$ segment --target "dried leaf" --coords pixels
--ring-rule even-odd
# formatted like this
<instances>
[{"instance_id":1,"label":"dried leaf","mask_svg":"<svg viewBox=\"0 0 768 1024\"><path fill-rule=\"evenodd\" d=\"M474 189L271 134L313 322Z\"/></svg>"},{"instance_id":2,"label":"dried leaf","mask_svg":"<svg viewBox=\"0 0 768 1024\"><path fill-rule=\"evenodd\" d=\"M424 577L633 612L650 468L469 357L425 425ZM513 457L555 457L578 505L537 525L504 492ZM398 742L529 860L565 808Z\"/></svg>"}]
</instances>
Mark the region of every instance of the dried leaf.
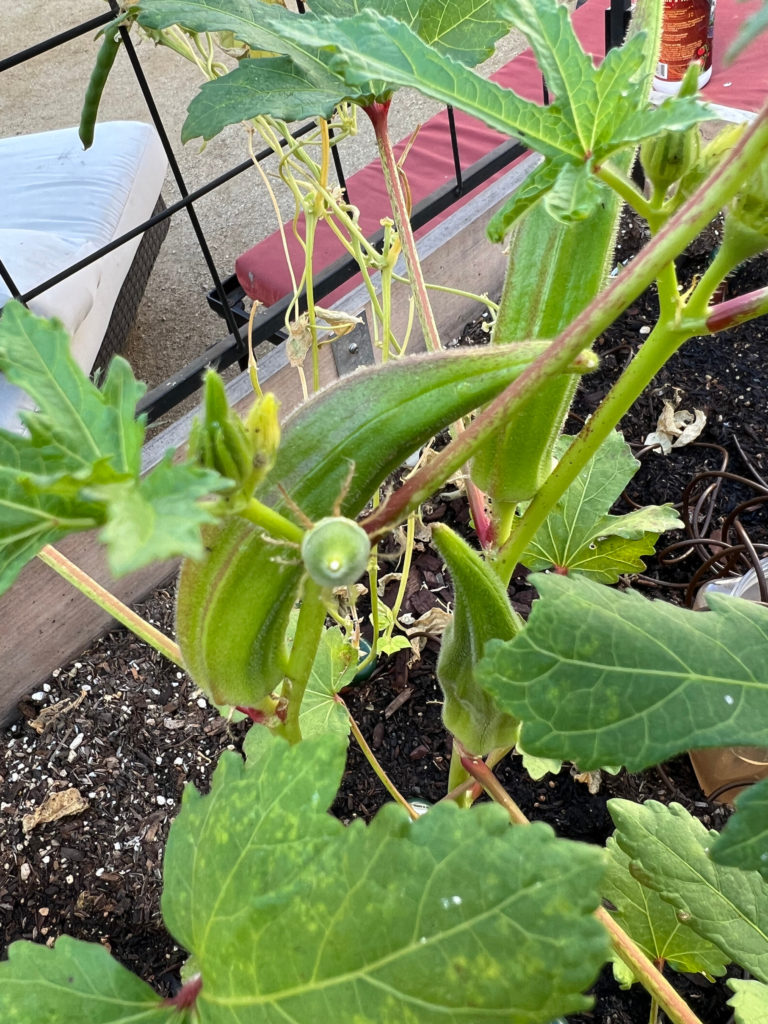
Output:
<instances>
[{"instance_id":1,"label":"dried leaf","mask_svg":"<svg viewBox=\"0 0 768 1024\"><path fill-rule=\"evenodd\" d=\"M72 787L67 790L49 793L41 804L30 813L25 815L22 820L22 827L25 834L31 832L37 825L55 821L63 817L77 814L87 809L89 805L87 800L83 797L77 788Z\"/></svg>"},{"instance_id":2,"label":"dried leaf","mask_svg":"<svg viewBox=\"0 0 768 1024\"><path fill-rule=\"evenodd\" d=\"M706 416L702 410L696 409L692 412L688 410L677 410L672 402L665 400L661 414L658 420L656 430L645 437L645 445L658 445L657 452L664 455L668 455L673 447L682 447L694 441L701 433L706 423Z\"/></svg>"}]
</instances>

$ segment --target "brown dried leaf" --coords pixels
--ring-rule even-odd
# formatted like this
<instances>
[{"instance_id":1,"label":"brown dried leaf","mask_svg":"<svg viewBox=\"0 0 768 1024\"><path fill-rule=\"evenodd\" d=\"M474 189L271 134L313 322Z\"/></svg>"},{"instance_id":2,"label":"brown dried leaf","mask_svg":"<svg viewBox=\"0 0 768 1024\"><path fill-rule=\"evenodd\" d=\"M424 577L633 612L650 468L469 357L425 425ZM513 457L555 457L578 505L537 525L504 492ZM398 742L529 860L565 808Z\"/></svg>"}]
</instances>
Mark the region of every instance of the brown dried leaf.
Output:
<instances>
[{"instance_id":1,"label":"brown dried leaf","mask_svg":"<svg viewBox=\"0 0 768 1024\"><path fill-rule=\"evenodd\" d=\"M87 809L89 805L87 801L76 788L72 787L67 790L49 793L41 804L30 813L23 816L22 823L23 832L28 835L37 825L55 821L63 817L77 814Z\"/></svg>"}]
</instances>

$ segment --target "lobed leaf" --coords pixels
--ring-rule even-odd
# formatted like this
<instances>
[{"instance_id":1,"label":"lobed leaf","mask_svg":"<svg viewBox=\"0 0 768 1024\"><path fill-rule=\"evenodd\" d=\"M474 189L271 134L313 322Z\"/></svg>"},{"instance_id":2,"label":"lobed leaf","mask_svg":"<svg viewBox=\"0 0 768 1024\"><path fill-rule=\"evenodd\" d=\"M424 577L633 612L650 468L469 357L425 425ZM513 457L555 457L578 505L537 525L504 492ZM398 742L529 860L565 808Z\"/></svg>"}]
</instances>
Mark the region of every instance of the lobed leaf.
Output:
<instances>
[{"instance_id":1,"label":"lobed leaf","mask_svg":"<svg viewBox=\"0 0 768 1024\"><path fill-rule=\"evenodd\" d=\"M338 86L330 88L328 82L319 84L290 58L281 56L272 58L244 59L226 75L203 84L199 92L189 105L187 117L182 128L182 143L197 137L210 140L227 126L261 115L267 115L290 122L310 116L330 117L340 97Z\"/></svg>"},{"instance_id":2,"label":"lobed leaf","mask_svg":"<svg viewBox=\"0 0 768 1024\"><path fill-rule=\"evenodd\" d=\"M680 919L673 906L663 900L658 893L642 884L631 872L630 859L613 837L607 841L608 869L602 893L617 909L614 916L623 929L652 961L668 963L674 970L689 973L702 973L711 978L723 975L730 959L714 944L701 937L686 923ZM619 976L623 977L623 962L618 959ZM636 981L630 972L628 984Z\"/></svg>"},{"instance_id":3,"label":"lobed leaf","mask_svg":"<svg viewBox=\"0 0 768 1024\"><path fill-rule=\"evenodd\" d=\"M768 887L757 873L716 865L709 856L709 850L718 833L707 829L678 804L665 806L653 800L640 805L625 800L610 800L608 809L616 825L615 840L631 861L633 874L646 886L655 890L670 904L686 925L699 935L718 946L723 953L764 983L768 978Z\"/></svg>"},{"instance_id":4,"label":"lobed leaf","mask_svg":"<svg viewBox=\"0 0 768 1024\"><path fill-rule=\"evenodd\" d=\"M711 856L717 863L759 872L764 880L768 881L768 778L742 791L736 799L736 814L729 819L724 829L712 847Z\"/></svg>"},{"instance_id":5,"label":"lobed leaf","mask_svg":"<svg viewBox=\"0 0 768 1024\"><path fill-rule=\"evenodd\" d=\"M756 981L746 981L738 979L729 979L728 984L735 994L729 1001L728 1005L733 1007L735 1024L763 1024L768 1018L768 986Z\"/></svg>"},{"instance_id":6,"label":"lobed leaf","mask_svg":"<svg viewBox=\"0 0 768 1024\"><path fill-rule=\"evenodd\" d=\"M554 568L561 572L584 574L599 583L615 583L620 574L641 571L644 567L642 556L651 554L660 533L681 527L680 519L672 506L649 506L621 516L609 515L609 511L639 467L623 437L615 430L608 438L570 486L537 532L522 558L523 564L535 571ZM574 439L563 435L555 444L554 456L561 459Z\"/></svg>"},{"instance_id":7,"label":"lobed leaf","mask_svg":"<svg viewBox=\"0 0 768 1024\"><path fill-rule=\"evenodd\" d=\"M485 805L466 813L453 806L438 806L414 823L400 808L388 804L367 827L358 821L347 829L325 812L343 771L346 743L339 737L318 737L292 747L260 730L244 764L234 755L224 755L207 798L188 790L168 842L163 910L174 936L192 952L203 979L196 1007L202 1024L225 1022L354 1020L360 1024L387 1022L474 1024L479 1019L516 1024L535 1024L589 1004L583 994L608 952L607 935L594 917L603 856L598 850L559 839L543 823L513 830L501 808Z\"/></svg>"},{"instance_id":8,"label":"lobed leaf","mask_svg":"<svg viewBox=\"0 0 768 1024\"><path fill-rule=\"evenodd\" d=\"M188 1013L165 1003L150 987L113 959L100 943L88 943L61 935L52 949L44 945L25 941L15 942L8 948L8 961L0 963L0 1018L6 1024L42 1024L47 1021L63 1024L161 1024L184 1024Z\"/></svg>"},{"instance_id":9,"label":"lobed leaf","mask_svg":"<svg viewBox=\"0 0 768 1024\"><path fill-rule=\"evenodd\" d=\"M201 555L200 525L212 519L200 500L212 492L230 486L220 475L190 466L174 466L167 460L143 479L139 477L144 429L143 418L135 418L135 406L145 387L135 379L128 364L119 357L113 359L100 390L78 366L70 353L67 334L59 322L39 319L15 301L7 303L0 321L0 369L13 383L25 389L35 401L39 410L22 415L30 436L0 431L0 592L10 586L25 563L43 547L71 533L106 524L103 534L112 571L119 575L154 561L179 555Z\"/></svg>"},{"instance_id":10,"label":"lobed leaf","mask_svg":"<svg viewBox=\"0 0 768 1024\"><path fill-rule=\"evenodd\" d=\"M768 611L747 601L719 596L711 598L712 612L703 614L648 600L632 592L618 593L585 579L552 575L534 578L542 598L535 603L526 629L508 643L490 642L477 675L502 708L523 721L521 741L530 753L576 761L582 770L622 763L634 771L691 748L735 744L761 745L768 729L768 692L764 654L768 637Z\"/></svg>"},{"instance_id":11,"label":"lobed leaf","mask_svg":"<svg viewBox=\"0 0 768 1024\"><path fill-rule=\"evenodd\" d=\"M99 537L107 548L110 571L117 577L148 564L177 556L202 558L204 550L200 528L216 521L201 500L224 483L218 474L190 463L176 464L167 456L146 477L88 489L84 493L97 497L106 504L106 523Z\"/></svg>"}]
</instances>

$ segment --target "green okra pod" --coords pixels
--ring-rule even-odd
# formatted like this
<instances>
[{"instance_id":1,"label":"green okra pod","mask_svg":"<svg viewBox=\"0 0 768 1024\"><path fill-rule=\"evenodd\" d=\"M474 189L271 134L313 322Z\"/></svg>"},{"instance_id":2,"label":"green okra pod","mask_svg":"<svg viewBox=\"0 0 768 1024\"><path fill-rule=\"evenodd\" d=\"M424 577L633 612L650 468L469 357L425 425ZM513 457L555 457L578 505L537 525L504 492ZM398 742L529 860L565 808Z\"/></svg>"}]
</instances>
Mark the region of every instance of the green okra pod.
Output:
<instances>
[{"instance_id":1,"label":"green okra pod","mask_svg":"<svg viewBox=\"0 0 768 1024\"><path fill-rule=\"evenodd\" d=\"M89 149L93 145L96 120L105 85L115 61L121 41L120 33L112 26L105 30L102 42L97 57L96 63L90 77L81 113L79 129L79 137L85 150Z\"/></svg>"}]
</instances>

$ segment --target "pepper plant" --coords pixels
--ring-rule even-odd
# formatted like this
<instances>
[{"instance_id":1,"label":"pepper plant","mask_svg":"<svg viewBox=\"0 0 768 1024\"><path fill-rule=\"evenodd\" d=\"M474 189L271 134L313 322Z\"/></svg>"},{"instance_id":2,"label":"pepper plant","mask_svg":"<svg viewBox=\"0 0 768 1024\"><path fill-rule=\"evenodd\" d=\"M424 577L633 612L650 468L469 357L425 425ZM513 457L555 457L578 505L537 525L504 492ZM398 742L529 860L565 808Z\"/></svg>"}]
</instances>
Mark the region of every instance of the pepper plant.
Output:
<instances>
[{"instance_id":1,"label":"pepper plant","mask_svg":"<svg viewBox=\"0 0 768 1024\"><path fill-rule=\"evenodd\" d=\"M687 90L655 109L646 102L659 28L660 4L639 0L629 39L596 69L578 45L565 8L553 1L388 3L382 13L360 2L300 16L258 0L145 0L124 12L150 30L228 31L250 48L282 57L249 57L246 118L271 104L262 74L291 74L309 114L328 115L330 102L357 103L370 113L386 165L385 114L397 86L415 86L529 142L545 159L489 227L496 239L511 237L509 273L489 349L408 357L358 372L308 399L280 423L273 396L259 394L242 422L228 405L222 381L211 372L186 457L139 476L143 424L133 414L142 387L118 357L99 389L75 369L63 329L9 303L0 322L0 369L33 397L39 411L25 415L26 434L0 433L0 583L7 588L27 560L38 554L181 665L216 703L240 707L253 720L244 755L223 754L207 797L188 789L167 846L163 911L169 930L191 955L180 994L164 1001L97 947L61 937L53 949L19 941L0 968L0 1008L8 1021L360 1021L547 1022L590 1005L583 993L611 956L623 982L640 981L652 993L652 1016L693 1024L697 1018L658 969L663 963L715 977L733 960L750 975L733 986L736 1021L755 1024L768 1014L768 962L765 785L752 790L721 838L708 833L681 808L611 801L616 832L606 851L561 839L546 824L526 821L491 769L516 744L535 757L574 761L583 770L620 763L635 771L691 747L764 742L768 711L764 656L768 625L765 609L720 596L704 616L605 587L632 569L676 518L665 507L614 517L609 506L635 468L615 425L667 358L687 340L768 313L768 290L717 303L716 286L737 264L768 247L768 105L749 127L700 149L695 132L707 109ZM420 818L398 792L369 825L344 826L326 813L340 782L350 724L337 693L355 670L360 635L353 593L377 542L466 465L482 499L477 548L442 526L433 539L453 578L456 604L436 668L455 750L447 798ZM99 528L114 573L181 555L176 646L108 599L49 546L73 530ZM660 296L660 321L577 437L559 436L577 376L597 365L589 346L655 280ZM475 28L486 18L526 33L556 101L540 109L474 74ZM709 271L681 295L673 260L722 208L726 211L724 242ZM621 200L647 218L653 240L616 278L606 277ZM518 562L546 572L533 576L540 594L527 625L511 610L506 587ZM451 424L452 440L383 498L379 488L410 453ZM415 256L397 174L390 174L399 244ZM235 88L225 75L204 88L229 110ZM431 316L417 263L408 268L427 331ZM651 186L646 195L628 173L638 144ZM495 803L472 806L483 789Z\"/></svg>"}]
</instances>

